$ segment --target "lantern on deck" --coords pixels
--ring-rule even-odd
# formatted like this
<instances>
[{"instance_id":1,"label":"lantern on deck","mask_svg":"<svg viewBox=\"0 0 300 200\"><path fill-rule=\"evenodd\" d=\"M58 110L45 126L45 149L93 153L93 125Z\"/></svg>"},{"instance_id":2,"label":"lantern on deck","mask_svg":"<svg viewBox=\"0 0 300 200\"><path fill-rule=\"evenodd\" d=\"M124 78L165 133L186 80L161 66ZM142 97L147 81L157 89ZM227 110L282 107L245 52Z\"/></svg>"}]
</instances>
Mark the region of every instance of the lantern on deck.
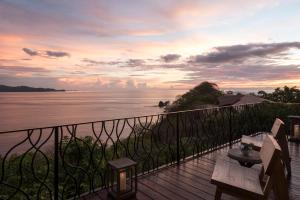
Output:
<instances>
[{"instance_id":1,"label":"lantern on deck","mask_svg":"<svg viewBox=\"0 0 300 200\"><path fill-rule=\"evenodd\" d=\"M115 199L128 199L136 196L137 188L137 163L134 161L128 158L121 158L121 159L110 161L108 163L108 171L109 175L108 180L108 195Z\"/></svg>"}]
</instances>

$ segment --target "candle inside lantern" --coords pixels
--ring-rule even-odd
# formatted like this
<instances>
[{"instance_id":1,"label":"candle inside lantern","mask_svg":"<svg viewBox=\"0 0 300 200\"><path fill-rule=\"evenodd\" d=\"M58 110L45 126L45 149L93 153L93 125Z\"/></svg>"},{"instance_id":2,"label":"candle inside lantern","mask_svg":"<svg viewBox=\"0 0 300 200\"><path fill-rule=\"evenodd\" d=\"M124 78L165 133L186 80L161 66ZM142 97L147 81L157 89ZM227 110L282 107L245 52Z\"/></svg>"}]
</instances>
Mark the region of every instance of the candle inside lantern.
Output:
<instances>
[{"instance_id":1,"label":"candle inside lantern","mask_svg":"<svg viewBox=\"0 0 300 200\"><path fill-rule=\"evenodd\" d=\"M120 173L120 191L124 192L125 190L126 192L126 170L122 171Z\"/></svg>"},{"instance_id":2,"label":"candle inside lantern","mask_svg":"<svg viewBox=\"0 0 300 200\"><path fill-rule=\"evenodd\" d=\"M294 137L296 138L300 138L300 125L294 125Z\"/></svg>"}]
</instances>

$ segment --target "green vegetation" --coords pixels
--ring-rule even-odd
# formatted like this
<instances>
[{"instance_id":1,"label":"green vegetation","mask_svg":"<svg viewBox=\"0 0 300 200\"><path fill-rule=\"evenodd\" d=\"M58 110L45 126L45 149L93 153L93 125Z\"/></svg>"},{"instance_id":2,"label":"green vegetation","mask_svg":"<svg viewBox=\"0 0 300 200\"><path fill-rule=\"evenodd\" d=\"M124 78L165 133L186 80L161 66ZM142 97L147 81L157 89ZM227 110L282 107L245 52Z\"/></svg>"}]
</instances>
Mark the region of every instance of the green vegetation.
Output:
<instances>
[{"instance_id":1,"label":"green vegetation","mask_svg":"<svg viewBox=\"0 0 300 200\"><path fill-rule=\"evenodd\" d=\"M25 86L18 86L14 87L12 86L0 85L0 92L63 92L66 90L58 90L50 88L37 88Z\"/></svg>"},{"instance_id":2,"label":"green vegetation","mask_svg":"<svg viewBox=\"0 0 300 200\"><path fill-rule=\"evenodd\" d=\"M120 141L106 148L102 148L101 144L96 142L96 140L89 136L82 138L74 138L72 139L65 137L62 143L61 150L61 154L59 162L59 193L62 199L68 199L97 188L105 187L107 179L107 161L126 156L139 161L138 168L138 173L146 172L164 164L173 162L176 157L171 155L175 150L174 144L170 143L168 147L162 146L158 141L154 142L153 136L148 132L143 134L136 140L130 137ZM54 158L53 153L44 153L31 151L25 154L19 155L14 155L4 161L0 156L0 165L4 164L4 169L3 180L0 181L0 199L7 199L11 196L14 199L26 199L26 194L31 199L52 199L54 188L53 184L54 176Z\"/></svg>"},{"instance_id":3,"label":"green vegetation","mask_svg":"<svg viewBox=\"0 0 300 200\"><path fill-rule=\"evenodd\" d=\"M168 106L170 103L170 101L164 101L166 102L160 101L159 102L158 106L161 108Z\"/></svg>"},{"instance_id":4,"label":"green vegetation","mask_svg":"<svg viewBox=\"0 0 300 200\"><path fill-rule=\"evenodd\" d=\"M217 85L217 84L209 82L202 82L200 84L181 96L178 97L177 100L172 103L172 105L166 108L166 111L171 112L183 110L189 110L194 109L203 108L204 105L217 105L218 103L218 97L222 95L222 93L219 89Z\"/></svg>"},{"instance_id":5,"label":"green vegetation","mask_svg":"<svg viewBox=\"0 0 300 200\"><path fill-rule=\"evenodd\" d=\"M224 95L224 92L219 90L217 84L209 82L203 82L184 94L183 95L179 95L175 101L170 105L165 106L165 112L173 112L178 111L198 109L205 108L218 105L218 97ZM269 100L273 102L284 103L300 103L300 90L296 88L296 86L292 87L284 86L282 89L278 87L273 91L275 92L268 93L264 91L260 91L256 94L250 92L250 95L256 95L265 99ZM227 91L227 94L233 95L233 91ZM241 95L241 93L237 93L237 95ZM163 102L159 103L163 106Z\"/></svg>"},{"instance_id":6,"label":"green vegetation","mask_svg":"<svg viewBox=\"0 0 300 200\"><path fill-rule=\"evenodd\" d=\"M300 103L300 90L296 88L296 86L290 88L286 86L285 85L282 89L278 87L272 93L268 93L264 91L260 91L258 92L258 96L275 102L288 103Z\"/></svg>"}]
</instances>

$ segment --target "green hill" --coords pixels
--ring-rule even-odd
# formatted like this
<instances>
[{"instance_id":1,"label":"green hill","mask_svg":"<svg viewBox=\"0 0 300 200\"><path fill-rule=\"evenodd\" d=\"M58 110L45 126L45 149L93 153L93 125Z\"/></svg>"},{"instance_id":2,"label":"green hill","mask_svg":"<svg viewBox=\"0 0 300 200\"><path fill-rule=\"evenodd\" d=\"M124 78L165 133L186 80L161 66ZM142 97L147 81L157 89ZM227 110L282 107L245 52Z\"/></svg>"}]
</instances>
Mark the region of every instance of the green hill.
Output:
<instances>
[{"instance_id":1,"label":"green hill","mask_svg":"<svg viewBox=\"0 0 300 200\"><path fill-rule=\"evenodd\" d=\"M14 87L12 86L0 85L0 92L63 92L66 90L58 90L50 88L37 88L25 86L18 86Z\"/></svg>"},{"instance_id":2,"label":"green hill","mask_svg":"<svg viewBox=\"0 0 300 200\"><path fill-rule=\"evenodd\" d=\"M169 106L166 109L167 112L171 112L183 110L188 110L193 109L202 108L209 105L217 105L218 103L218 97L222 95L222 93L219 89L217 85L217 84L209 82L203 82L198 85L181 96Z\"/></svg>"}]
</instances>

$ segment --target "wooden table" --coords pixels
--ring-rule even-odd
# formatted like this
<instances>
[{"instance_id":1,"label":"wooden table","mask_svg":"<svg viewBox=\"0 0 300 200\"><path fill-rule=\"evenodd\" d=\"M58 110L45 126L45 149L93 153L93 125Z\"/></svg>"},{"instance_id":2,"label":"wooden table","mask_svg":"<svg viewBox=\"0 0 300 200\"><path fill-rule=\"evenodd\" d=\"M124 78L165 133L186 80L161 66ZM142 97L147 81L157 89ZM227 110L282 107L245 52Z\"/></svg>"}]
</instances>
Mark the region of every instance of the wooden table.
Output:
<instances>
[{"instance_id":1,"label":"wooden table","mask_svg":"<svg viewBox=\"0 0 300 200\"><path fill-rule=\"evenodd\" d=\"M253 166L254 164L258 164L262 162L258 151L250 150L248 155L244 155L240 149L238 148L233 148L228 151L228 156L233 159L237 160L242 166L249 167L249 168Z\"/></svg>"}]
</instances>

